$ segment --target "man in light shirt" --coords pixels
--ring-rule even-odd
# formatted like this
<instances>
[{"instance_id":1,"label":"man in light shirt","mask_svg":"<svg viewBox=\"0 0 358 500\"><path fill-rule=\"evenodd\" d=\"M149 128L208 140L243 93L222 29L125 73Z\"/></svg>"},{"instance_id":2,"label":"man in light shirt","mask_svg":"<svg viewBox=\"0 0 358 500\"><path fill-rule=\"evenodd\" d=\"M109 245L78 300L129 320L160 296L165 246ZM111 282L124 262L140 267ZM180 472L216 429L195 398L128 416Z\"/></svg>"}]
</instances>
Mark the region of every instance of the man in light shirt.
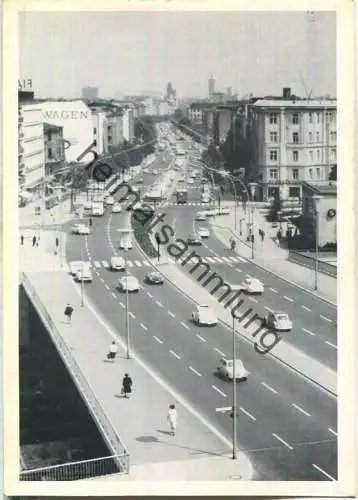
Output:
<instances>
[{"instance_id":1,"label":"man in light shirt","mask_svg":"<svg viewBox=\"0 0 358 500\"><path fill-rule=\"evenodd\" d=\"M116 356L118 351L118 347L114 341L113 340L110 346L109 353L107 355L107 359L112 360L114 360Z\"/></svg>"}]
</instances>

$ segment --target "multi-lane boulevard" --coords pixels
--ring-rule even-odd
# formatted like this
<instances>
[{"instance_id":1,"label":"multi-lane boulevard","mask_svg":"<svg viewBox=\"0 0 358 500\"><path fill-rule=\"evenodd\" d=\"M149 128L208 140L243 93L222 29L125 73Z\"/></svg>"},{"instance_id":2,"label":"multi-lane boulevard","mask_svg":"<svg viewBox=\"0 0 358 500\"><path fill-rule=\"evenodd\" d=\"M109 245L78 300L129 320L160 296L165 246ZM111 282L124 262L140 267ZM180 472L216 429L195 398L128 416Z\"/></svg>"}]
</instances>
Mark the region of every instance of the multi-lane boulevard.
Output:
<instances>
[{"instance_id":1,"label":"multi-lane boulevard","mask_svg":"<svg viewBox=\"0 0 358 500\"><path fill-rule=\"evenodd\" d=\"M248 381L237 385L238 417L238 439L240 448L248 453L260 479L303 480L325 480L337 478L337 430L336 399L270 357L257 354L249 344L240 341L237 352L250 373ZM232 344L230 329L220 324L212 329L194 326L190 320L194 304L169 283L159 286L144 285L144 276L151 268L150 262L135 245L126 254L129 272L138 278L144 287L139 293L130 296L130 330L133 349L194 406L207 416L226 436L231 437L232 420L229 416L214 412L216 407L230 406L232 385L216 376L216 368L221 357L231 357ZM335 366L335 349L326 343L337 344L334 330L335 308L247 262L228 260L209 264L230 283L235 279L239 282L247 275L258 277L265 283L265 294L253 304L261 314L269 309L286 310L294 321L294 329L286 340L330 366ZM128 227L128 211L112 215L109 211L102 217L94 219L91 233L87 238L70 234L67 240L67 261L81 260L81 250L93 264L94 282L85 285L86 294L104 317L124 336L125 326L125 296L116 289L120 273L111 271L108 266L112 255L119 254L120 229ZM161 207L167 214L166 222L173 224L177 236L186 238L191 230L198 207L190 204L186 207ZM221 242L211 236L204 247L199 247L198 253L204 257L220 257L232 256ZM150 167L150 171L167 169L171 156L163 153ZM197 185L190 184L189 202L198 203ZM143 179L143 189L156 179L151 173L140 174Z\"/></svg>"}]
</instances>

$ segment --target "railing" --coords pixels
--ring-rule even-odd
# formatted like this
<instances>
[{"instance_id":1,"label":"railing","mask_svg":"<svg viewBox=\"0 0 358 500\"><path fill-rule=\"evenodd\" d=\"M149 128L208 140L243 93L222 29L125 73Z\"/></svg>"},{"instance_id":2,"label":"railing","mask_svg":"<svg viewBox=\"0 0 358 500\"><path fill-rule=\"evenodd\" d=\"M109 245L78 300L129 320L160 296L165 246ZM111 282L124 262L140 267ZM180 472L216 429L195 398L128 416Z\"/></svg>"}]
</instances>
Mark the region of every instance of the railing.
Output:
<instances>
[{"instance_id":1,"label":"railing","mask_svg":"<svg viewBox=\"0 0 358 500\"><path fill-rule=\"evenodd\" d=\"M310 256L303 253L292 250L290 250L288 260L295 263L311 269L315 269L315 258ZM337 267L326 262L318 260L318 271L323 274L330 276L330 277L337 278Z\"/></svg>"},{"instance_id":2,"label":"railing","mask_svg":"<svg viewBox=\"0 0 358 500\"><path fill-rule=\"evenodd\" d=\"M56 346L61 357L72 376L75 383L83 397L84 401L91 412L95 420L100 431L110 447L118 466L120 473L125 474L129 473L129 455L126 447L107 416L102 406L97 399L87 380L56 327L54 322L25 273L21 273L21 283L36 307L39 314L44 324L47 328Z\"/></svg>"},{"instance_id":3,"label":"railing","mask_svg":"<svg viewBox=\"0 0 358 500\"><path fill-rule=\"evenodd\" d=\"M119 474L123 475L123 471L118 466L119 463L126 463L126 469L129 470L129 455L125 454L87 460L74 462L73 462L29 470L24 470L20 472L20 481L72 481L81 480L114 474Z\"/></svg>"}]
</instances>

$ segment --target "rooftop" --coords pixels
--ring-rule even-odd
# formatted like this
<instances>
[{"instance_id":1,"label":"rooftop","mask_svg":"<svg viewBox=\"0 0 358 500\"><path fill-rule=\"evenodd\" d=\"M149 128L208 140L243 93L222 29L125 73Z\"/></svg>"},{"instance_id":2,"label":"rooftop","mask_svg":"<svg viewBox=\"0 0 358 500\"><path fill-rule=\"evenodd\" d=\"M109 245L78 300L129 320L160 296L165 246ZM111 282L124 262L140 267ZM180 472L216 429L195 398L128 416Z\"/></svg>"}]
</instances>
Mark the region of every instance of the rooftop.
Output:
<instances>
[{"instance_id":1,"label":"rooftop","mask_svg":"<svg viewBox=\"0 0 358 500\"><path fill-rule=\"evenodd\" d=\"M48 123L45 122L43 123L44 127L44 131L47 132L57 132L63 129L63 127Z\"/></svg>"},{"instance_id":2,"label":"rooftop","mask_svg":"<svg viewBox=\"0 0 358 500\"><path fill-rule=\"evenodd\" d=\"M253 107L258 108L279 108L283 107L290 108L309 108L318 109L325 108L336 109L337 105L336 99L309 99L293 98L289 99L269 98L270 97L260 99L253 103Z\"/></svg>"},{"instance_id":3,"label":"rooftop","mask_svg":"<svg viewBox=\"0 0 358 500\"><path fill-rule=\"evenodd\" d=\"M321 182L312 183L304 182L302 184L303 188L310 190L315 194L337 194L337 181L323 181Z\"/></svg>"}]
</instances>

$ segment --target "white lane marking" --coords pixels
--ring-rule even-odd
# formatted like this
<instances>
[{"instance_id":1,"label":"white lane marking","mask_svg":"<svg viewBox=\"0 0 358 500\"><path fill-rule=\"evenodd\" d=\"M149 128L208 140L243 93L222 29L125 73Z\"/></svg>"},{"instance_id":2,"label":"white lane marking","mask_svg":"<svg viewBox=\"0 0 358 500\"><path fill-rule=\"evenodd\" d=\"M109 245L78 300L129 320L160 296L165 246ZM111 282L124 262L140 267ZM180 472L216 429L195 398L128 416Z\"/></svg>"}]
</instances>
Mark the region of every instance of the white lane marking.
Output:
<instances>
[{"instance_id":1,"label":"white lane marking","mask_svg":"<svg viewBox=\"0 0 358 500\"><path fill-rule=\"evenodd\" d=\"M229 259L233 262L236 263L240 262L237 257L236 257L231 256L227 258Z\"/></svg>"},{"instance_id":2,"label":"white lane marking","mask_svg":"<svg viewBox=\"0 0 358 500\"><path fill-rule=\"evenodd\" d=\"M196 334L197 338L198 338L203 342L207 342L206 339L205 339L201 336L198 334Z\"/></svg>"},{"instance_id":3,"label":"white lane marking","mask_svg":"<svg viewBox=\"0 0 358 500\"><path fill-rule=\"evenodd\" d=\"M100 279L103 283L104 281L103 277L100 277Z\"/></svg>"},{"instance_id":4,"label":"white lane marking","mask_svg":"<svg viewBox=\"0 0 358 500\"><path fill-rule=\"evenodd\" d=\"M312 310L308 307L304 305L301 305L302 308L308 311L310 311Z\"/></svg>"},{"instance_id":5,"label":"white lane marking","mask_svg":"<svg viewBox=\"0 0 358 500\"><path fill-rule=\"evenodd\" d=\"M246 277L251 278L251 275L247 274L245 274Z\"/></svg>"},{"instance_id":6,"label":"white lane marking","mask_svg":"<svg viewBox=\"0 0 358 500\"><path fill-rule=\"evenodd\" d=\"M328 427L328 431L330 432L335 436L339 435L337 433L337 432L332 429L333 428Z\"/></svg>"},{"instance_id":7,"label":"white lane marking","mask_svg":"<svg viewBox=\"0 0 358 500\"><path fill-rule=\"evenodd\" d=\"M273 312L273 310L267 306L264 306L264 309L270 312Z\"/></svg>"},{"instance_id":8,"label":"white lane marking","mask_svg":"<svg viewBox=\"0 0 358 500\"><path fill-rule=\"evenodd\" d=\"M193 368L194 367L189 366L189 369L193 372L198 376L200 377L202 376L198 371Z\"/></svg>"},{"instance_id":9,"label":"white lane marking","mask_svg":"<svg viewBox=\"0 0 358 500\"><path fill-rule=\"evenodd\" d=\"M264 382L261 382L261 386L262 385L272 392L276 394L279 393L269 385Z\"/></svg>"},{"instance_id":10,"label":"white lane marking","mask_svg":"<svg viewBox=\"0 0 358 500\"><path fill-rule=\"evenodd\" d=\"M246 410L242 407L240 407L240 410L244 413L250 418L254 421L256 421L256 418Z\"/></svg>"},{"instance_id":11,"label":"white lane marking","mask_svg":"<svg viewBox=\"0 0 358 500\"><path fill-rule=\"evenodd\" d=\"M158 343L163 344L163 341L158 338L157 336L153 335L153 337Z\"/></svg>"},{"instance_id":12,"label":"white lane marking","mask_svg":"<svg viewBox=\"0 0 358 500\"><path fill-rule=\"evenodd\" d=\"M130 312L128 313L131 318L135 319L135 317L134 313Z\"/></svg>"},{"instance_id":13,"label":"white lane marking","mask_svg":"<svg viewBox=\"0 0 358 500\"><path fill-rule=\"evenodd\" d=\"M99 268L100 267L100 263L98 261L94 261L93 263L95 266L95 267Z\"/></svg>"},{"instance_id":14,"label":"white lane marking","mask_svg":"<svg viewBox=\"0 0 358 500\"><path fill-rule=\"evenodd\" d=\"M293 450L293 447L291 446L279 436L277 434L273 433L272 434L272 435L288 448L291 450Z\"/></svg>"},{"instance_id":15,"label":"white lane marking","mask_svg":"<svg viewBox=\"0 0 358 500\"><path fill-rule=\"evenodd\" d=\"M115 298L116 300L117 297L115 293L113 291L112 294L111 294L113 298Z\"/></svg>"},{"instance_id":16,"label":"white lane marking","mask_svg":"<svg viewBox=\"0 0 358 500\"><path fill-rule=\"evenodd\" d=\"M227 263L230 263L230 260L226 257L222 257L222 260Z\"/></svg>"},{"instance_id":17,"label":"white lane marking","mask_svg":"<svg viewBox=\"0 0 358 500\"><path fill-rule=\"evenodd\" d=\"M276 293L278 293L278 291L272 288L268 288L273 292Z\"/></svg>"},{"instance_id":18,"label":"white lane marking","mask_svg":"<svg viewBox=\"0 0 358 500\"><path fill-rule=\"evenodd\" d=\"M214 385L212 385L212 388L215 390L224 397L226 397L228 396Z\"/></svg>"},{"instance_id":19,"label":"white lane marking","mask_svg":"<svg viewBox=\"0 0 358 500\"><path fill-rule=\"evenodd\" d=\"M249 296L248 299L253 302L257 303L258 301L254 298Z\"/></svg>"},{"instance_id":20,"label":"white lane marking","mask_svg":"<svg viewBox=\"0 0 358 500\"><path fill-rule=\"evenodd\" d=\"M170 311L168 311L168 315L169 315L174 318L175 318L175 314L174 314Z\"/></svg>"},{"instance_id":21,"label":"white lane marking","mask_svg":"<svg viewBox=\"0 0 358 500\"><path fill-rule=\"evenodd\" d=\"M134 267L134 265L131 261L127 260L127 263L128 267Z\"/></svg>"},{"instance_id":22,"label":"white lane marking","mask_svg":"<svg viewBox=\"0 0 358 500\"><path fill-rule=\"evenodd\" d=\"M149 292L147 292L147 295L151 298L154 296Z\"/></svg>"},{"instance_id":23,"label":"white lane marking","mask_svg":"<svg viewBox=\"0 0 358 500\"><path fill-rule=\"evenodd\" d=\"M135 265L137 265L137 267L142 267L142 265L140 261L137 260L133 262L135 262Z\"/></svg>"},{"instance_id":24,"label":"white lane marking","mask_svg":"<svg viewBox=\"0 0 358 500\"><path fill-rule=\"evenodd\" d=\"M238 257L241 262L246 263L247 263L247 260L241 257Z\"/></svg>"},{"instance_id":25,"label":"white lane marking","mask_svg":"<svg viewBox=\"0 0 358 500\"><path fill-rule=\"evenodd\" d=\"M109 286L106 284L105 283L105 288L109 290Z\"/></svg>"},{"instance_id":26,"label":"white lane marking","mask_svg":"<svg viewBox=\"0 0 358 500\"><path fill-rule=\"evenodd\" d=\"M291 302L293 302L295 301L291 298L287 296L284 296L285 299Z\"/></svg>"},{"instance_id":27,"label":"white lane marking","mask_svg":"<svg viewBox=\"0 0 358 500\"><path fill-rule=\"evenodd\" d=\"M215 263L215 260L211 257L206 257L207 260L211 263Z\"/></svg>"},{"instance_id":28,"label":"white lane marking","mask_svg":"<svg viewBox=\"0 0 358 500\"><path fill-rule=\"evenodd\" d=\"M309 417L311 417L311 414L310 414L303 409L303 408L298 405L294 403L292 403L292 406L302 413Z\"/></svg>"},{"instance_id":29,"label":"white lane marking","mask_svg":"<svg viewBox=\"0 0 358 500\"><path fill-rule=\"evenodd\" d=\"M109 266L108 262L106 261L102 261L102 263L103 267L108 268Z\"/></svg>"},{"instance_id":30,"label":"white lane marking","mask_svg":"<svg viewBox=\"0 0 358 500\"><path fill-rule=\"evenodd\" d=\"M168 351L172 354L172 355L178 359L180 359L180 357L175 351L171 350Z\"/></svg>"},{"instance_id":31,"label":"white lane marking","mask_svg":"<svg viewBox=\"0 0 358 500\"><path fill-rule=\"evenodd\" d=\"M219 257L215 257L215 260L220 263L224 263L223 262Z\"/></svg>"},{"instance_id":32,"label":"white lane marking","mask_svg":"<svg viewBox=\"0 0 358 500\"><path fill-rule=\"evenodd\" d=\"M222 351L217 348L215 348L213 349L217 352L222 356L225 357L225 355Z\"/></svg>"},{"instance_id":33,"label":"white lane marking","mask_svg":"<svg viewBox=\"0 0 358 500\"><path fill-rule=\"evenodd\" d=\"M324 475L333 481L336 481L336 479L334 478L318 466L317 465L313 463L312 466L319 471Z\"/></svg>"},{"instance_id":34,"label":"white lane marking","mask_svg":"<svg viewBox=\"0 0 358 500\"><path fill-rule=\"evenodd\" d=\"M331 343L332 342L326 341L325 342L326 344L333 348L337 349L337 346L336 345Z\"/></svg>"},{"instance_id":35,"label":"white lane marking","mask_svg":"<svg viewBox=\"0 0 358 500\"><path fill-rule=\"evenodd\" d=\"M315 333L314 333L309 330L305 328L302 328L302 330L312 336L315 336Z\"/></svg>"},{"instance_id":36,"label":"white lane marking","mask_svg":"<svg viewBox=\"0 0 358 500\"><path fill-rule=\"evenodd\" d=\"M163 305L160 301L156 300L156 304L160 307L165 307Z\"/></svg>"},{"instance_id":37,"label":"white lane marking","mask_svg":"<svg viewBox=\"0 0 358 500\"><path fill-rule=\"evenodd\" d=\"M121 302L119 302L120 306L123 308L125 308L125 305Z\"/></svg>"},{"instance_id":38,"label":"white lane marking","mask_svg":"<svg viewBox=\"0 0 358 500\"><path fill-rule=\"evenodd\" d=\"M332 320L323 315L320 315L320 319L321 318L327 321L328 322L332 323Z\"/></svg>"},{"instance_id":39,"label":"white lane marking","mask_svg":"<svg viewBox=\"0 0 358 500\"><path fill-rule=\"evenodd\" d=\"M183 322L179 323L185 328L189 330L190 328Z\"/></svg>"},{"instance_id":40,"label":"white lane marking","mask_svg":"<svg viewBox=\"0 0 358 500\"><path fill-rule=\"evenodd\" d=\"M147 261L143 260L142 262L144 266L151 266L151 264Z\"/></svg>"},{"instance_id":41,"label":"white lane marking","mask_svg":"<svg viewBox=\"0 0 358 500\"><path fill-rule=\"evenodd\" d=\"M148 328L142 323L140 323L140 325L144 330L148 330Z\"/></svg>"}]
</instances>

